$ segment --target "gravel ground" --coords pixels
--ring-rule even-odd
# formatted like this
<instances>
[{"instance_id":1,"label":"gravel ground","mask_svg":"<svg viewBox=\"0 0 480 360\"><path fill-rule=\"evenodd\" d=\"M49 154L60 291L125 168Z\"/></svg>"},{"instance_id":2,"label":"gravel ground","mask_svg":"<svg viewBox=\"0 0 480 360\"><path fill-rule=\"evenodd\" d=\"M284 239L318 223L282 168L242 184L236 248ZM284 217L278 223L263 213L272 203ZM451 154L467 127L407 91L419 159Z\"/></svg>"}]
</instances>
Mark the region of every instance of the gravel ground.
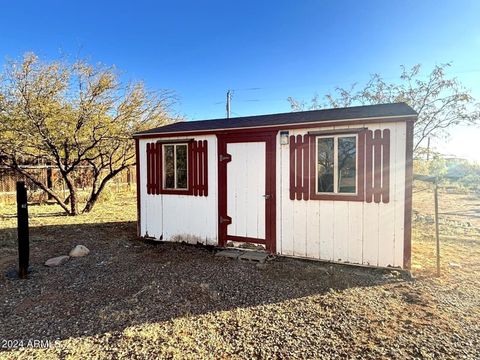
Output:
<instances>
[{"instance_id":1,"label":"gravel ground","mask_svg":"<svg viewBox=\"0 0 480 360\"><path fill-rule=\"evenodd\" d=\"M136 240L134 222L118 221L113 223L56 225L32 228L31 262L35 270L27 281L9 280L3 275L15 262L15 251L11 246L0 247L0 347L0 358L130 358L311 358L334 359L343 358L392 359L418 358L435 359L480 359L480 286L478 261L479 243L457 245L457 253L465 254L461 268L452 270L440 280L424 275L411 282L402 273L281 258L269 262L262 268L253 263L216 257L214 249L167 243L153 244ZM47 258L65 254L78 243L85 245L92 251L87 257L72 259L59 268L47 268L42 265ZM24 341L22 348L9 348L7 340ZM47 349L41 349L33 340L52 340ZM12 230L0 229L0 239L8 233Z\"/></svg>"}]
</instances>

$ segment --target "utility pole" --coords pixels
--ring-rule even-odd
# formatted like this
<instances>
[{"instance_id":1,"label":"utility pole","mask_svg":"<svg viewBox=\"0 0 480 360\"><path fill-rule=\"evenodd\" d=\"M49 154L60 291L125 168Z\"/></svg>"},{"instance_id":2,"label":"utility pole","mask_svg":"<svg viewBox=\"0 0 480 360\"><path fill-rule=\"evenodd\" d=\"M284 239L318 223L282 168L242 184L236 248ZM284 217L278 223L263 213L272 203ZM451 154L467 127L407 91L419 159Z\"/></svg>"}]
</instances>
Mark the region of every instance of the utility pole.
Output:
<instances>
[{"instance_id":1,"label":"utility pole","mask_svg":"<svg viewBox=\"0 0 480 360\"><path fill-rule=\"evenodd\" d=\"M230 118L231 108L231 100L233 92L232 90L228 90L227 92L226 99L226 108L227 118Z\"/></svg>"}]
</instances>

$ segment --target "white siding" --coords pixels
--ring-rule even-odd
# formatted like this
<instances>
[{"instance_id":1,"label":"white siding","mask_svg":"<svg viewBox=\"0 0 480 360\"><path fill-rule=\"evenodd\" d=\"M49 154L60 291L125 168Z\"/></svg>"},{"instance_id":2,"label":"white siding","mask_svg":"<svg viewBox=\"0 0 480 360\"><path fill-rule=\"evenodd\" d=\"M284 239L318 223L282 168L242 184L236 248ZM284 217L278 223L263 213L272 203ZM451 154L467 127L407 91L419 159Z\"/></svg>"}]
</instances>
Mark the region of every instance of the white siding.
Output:
<instances>
[{"instance_id":1,"label":"white siding","mask_svg":"<svg viewBox=\"0 0 480 360\"><path fill-rule=\"evenodd\" d=\"M146 189L146 143L156 141L160 139L142 139L139 144L140 158L140 192L141 224L140 228L141 236L147 236L168 241L183 241L191 243L199 243L211 245L217 245L217 212L218 208L217 191L217 140L215 135L197 136L194 140L208 140L208 196L178 195L169 194L157 195L148 195ZM192 137L177 137L178 141Z\"/></svg>"},{"instance_id":2,"label":"white siding","mask_svg":"<svg viewBox=\"0 0 480 360\"><path fill-rule=\"evenodd\" d=\"M404 122L365 125L371 130L380 129L390 129L390 202L386 204L348 201L310 200L290 200L289 193L289 146L277 144L279 163L277 167L277 185L277 200L279 208L277 219L277 249L280 254L323 260L379 266L403 267L404 211L405 157L406 125ZM290 130L290 135L302 135L320 129L310 129ZM336 126L320 130L343 129L349 126Z\"/></svg>"},{"instance_id":3,"label":"white siding","mask_svg":"<svg viewBox=\"0 0 480 360\"><path fill-rule=\"evenodd\" d=\"M390 129L390 203L319 200L290 200L289 192L290 156L289 145L280 145L280 139L277 135L277 172L276 176L277 192L276 197L277 209L277 252L284 255L323 260L378 266L403 266L405 168L406 124L403 122L370 124L366 126L371 130L380 129ZM197 136L194 140L208 140L208 196L164 195L146 195L146 143L155 141L158 139L140 139L140 153L141 235L153 237L167 241L183 241L215 245L217 241L218 200L217 139L215 135ZM255 217L259 219L259 212L263 212L263 208L255 209L250 205L241 209L235 203L228 201L228 213L245 213L245 229L236 229L234 233L242 236L255 237L264 233L264 229L258 228L250 231L247 223ZM235 191L234 186L258 187L259 179L264 177L258 172L246 176L242 185L229 180L228 197ZM290 135L302 135L319 128L290 130ZM234 156L249 162L247 147ZM235 152L234 147L240 148L246 144L229 144L229 153ZM347 129L347 125L320 129ZM264 161L257 161L259 168ZM255 146L254 142L248 146Z\"/></svg>"}]
</instances>

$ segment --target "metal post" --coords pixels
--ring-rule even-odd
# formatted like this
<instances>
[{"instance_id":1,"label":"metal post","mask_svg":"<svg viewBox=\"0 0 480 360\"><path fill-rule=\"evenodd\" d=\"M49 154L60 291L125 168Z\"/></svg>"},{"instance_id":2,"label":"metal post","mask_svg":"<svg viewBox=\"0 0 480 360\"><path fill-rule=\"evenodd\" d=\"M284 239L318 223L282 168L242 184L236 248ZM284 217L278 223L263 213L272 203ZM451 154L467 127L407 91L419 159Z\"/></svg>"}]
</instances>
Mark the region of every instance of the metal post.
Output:
<instances>
[{"instance_id":1,"label":"metal post","mask_svg":"<svg viewBox=\"0 0 480 360\"><path fill-rule=\"evenodd\" d=\"M47 166L47 170L46 168L47 174L47 186L49 190L52 190L53 188L53 182L52 177L53 179L52 173L52 169L51 162L47 162L46 164ZM48 194L48 200L52 200L53 198L51 194L49 192Z\"/></svg>"},{"instance_id":2,"label":"metal post","mask_svg":"<svg viewBox=\"0 0 480 360\"><path fill-rule=\"evenodd\" d=\"M29 263L29 231L28 216L27 193L25 182L19 180L16 184L17 200L17 220L18 242L19 264L19 270L18 272L19 278L23 279L27 278Z\"/></svg>"},{"instance_id":3,"label":"metal post","mask_svg":"<svg viewBox=\"0 0 480 360\"><path fill-rule=\"evenodd\" d=\"M439 224L438 203L438 183L439 182L435 181L434 195L435 217L435 222L436 244L436 258L437 272L437 276L440 276L440 249L439 228Z\"/></svg>"}]
</instances>

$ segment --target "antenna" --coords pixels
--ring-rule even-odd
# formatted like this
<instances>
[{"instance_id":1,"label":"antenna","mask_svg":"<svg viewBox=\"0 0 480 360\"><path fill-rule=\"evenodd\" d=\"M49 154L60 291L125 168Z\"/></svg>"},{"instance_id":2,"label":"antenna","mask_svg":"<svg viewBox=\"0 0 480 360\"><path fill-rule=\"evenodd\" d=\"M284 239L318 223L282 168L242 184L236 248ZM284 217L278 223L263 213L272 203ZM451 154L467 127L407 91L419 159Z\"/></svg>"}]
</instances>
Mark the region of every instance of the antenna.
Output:
<instances>
[{"instance_id":1,"label":"antenna","mask_svg":"<svg viewBox=\"0 0 480 360\"><path fill-rule=\"evenodd\" d=\"M227 118L230 118L231 108L231 99L233 94L233 90L227 90L226 99L226 108Z\"/></svg>"}]
</instances>

